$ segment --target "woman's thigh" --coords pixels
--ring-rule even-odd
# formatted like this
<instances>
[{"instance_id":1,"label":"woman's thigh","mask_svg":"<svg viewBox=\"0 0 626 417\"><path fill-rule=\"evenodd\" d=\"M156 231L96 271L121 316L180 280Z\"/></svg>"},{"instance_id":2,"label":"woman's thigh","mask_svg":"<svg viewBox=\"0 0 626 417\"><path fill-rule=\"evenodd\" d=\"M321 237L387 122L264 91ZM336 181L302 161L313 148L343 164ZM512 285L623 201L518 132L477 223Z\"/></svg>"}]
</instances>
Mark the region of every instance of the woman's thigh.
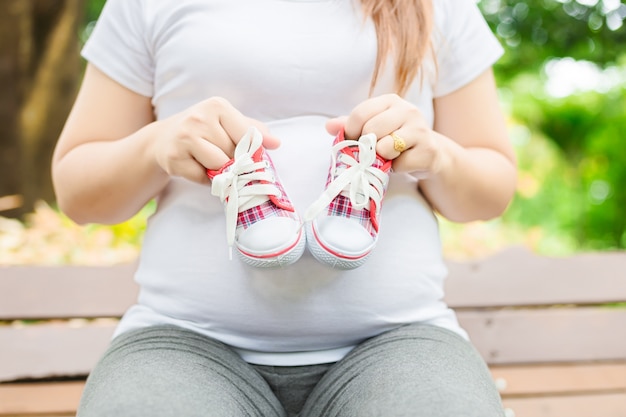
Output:
<instances>
[{"instance_id":1,"label":"woman's thigh","mask_svg":"<svg viewBox=\"0 0 626 417\"><path fill-rule=\"evenodd\" d=\"M157 417L203 416L226 417L246 416L271 417L285 417L285 412L263 378L229 348L219 342L187 330L171 326L158 326L130 332L117 337L88 378L78 413L79 417L111 416L140 417L144 416Z\"/></svg>"},{"instance_id":2,"label":"woman's thigh","mask_svg":"<svg viewBox=\"0 0 626 417\"><path fill-rule=\"evenodd\" d=\"M471 344L452 331L429 325L414 324L402 327L371 339L356 348L345 358L333 366L319 382L309 397L300 417L400 417L500 417L504 415L500 399L487 366Z\"/></svg>"}]
</instances>

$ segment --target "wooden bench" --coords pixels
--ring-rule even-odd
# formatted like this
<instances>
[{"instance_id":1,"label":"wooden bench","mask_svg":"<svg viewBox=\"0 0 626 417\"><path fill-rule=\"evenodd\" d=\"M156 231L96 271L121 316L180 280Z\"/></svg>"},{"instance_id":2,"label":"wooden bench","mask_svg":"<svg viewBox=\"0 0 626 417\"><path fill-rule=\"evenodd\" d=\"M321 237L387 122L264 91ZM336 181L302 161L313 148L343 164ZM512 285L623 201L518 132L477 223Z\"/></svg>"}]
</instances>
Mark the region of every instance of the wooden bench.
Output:
<instances>
[{"instance_id":1,"label":"wooden bench","mask_svg":"<svg viewBox=\"0 0 626 417\"><path fill-rule=\"evenodd\" d=\"M447 302L457 310L460 320L489 364L507 410L508 417L626 417L626 252L582 254L566 258L538 257L521 248L511 248L487 259L467 262L449 262L450 276L447 282ZM134 264L108 267L47 266L0 267L0 416L74 416L84 382L84 378L106 347L117 320L136 297L137 289L132 280Z\"/></svg>"}]
</instances>

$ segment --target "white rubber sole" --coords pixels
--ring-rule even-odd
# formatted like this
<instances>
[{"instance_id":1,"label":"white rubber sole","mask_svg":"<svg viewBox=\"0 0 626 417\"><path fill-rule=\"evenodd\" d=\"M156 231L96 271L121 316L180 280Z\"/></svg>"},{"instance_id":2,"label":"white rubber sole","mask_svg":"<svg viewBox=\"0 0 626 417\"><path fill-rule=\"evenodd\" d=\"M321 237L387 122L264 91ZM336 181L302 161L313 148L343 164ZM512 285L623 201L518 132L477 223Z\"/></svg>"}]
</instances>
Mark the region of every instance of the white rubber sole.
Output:
<instances>
[{"instance_id":1,"label":"white rubber sole","mask_svg":"<svg viewBox=\"0 0 626 417\"><path fill-rule=\"evenodd\" d=\"M318 261L336 269L348 270L357 268L364 264L371 253L371 249L361 253L347 255L339 253L323 243L320 236L316 232L313 222L310 222L306 224L307 245L310 252Z\"/></svg>"},{"instance_id":2,"label":"white rubber sole","mask_svg":"<svg viewBox=\"0 0 626 417\"><path fill-rule=\"evenodd\" d=\"M288 246L288 250L280 250L278 254L265 254L257 256L254 254L244 251L239 247L237 251L239 258L245 263L250 266L258 268L278 268L288 266L298 261L304 252L306 245L306 237L304 231L301 229L295 242Z\"/></svg>"}]
</instances>

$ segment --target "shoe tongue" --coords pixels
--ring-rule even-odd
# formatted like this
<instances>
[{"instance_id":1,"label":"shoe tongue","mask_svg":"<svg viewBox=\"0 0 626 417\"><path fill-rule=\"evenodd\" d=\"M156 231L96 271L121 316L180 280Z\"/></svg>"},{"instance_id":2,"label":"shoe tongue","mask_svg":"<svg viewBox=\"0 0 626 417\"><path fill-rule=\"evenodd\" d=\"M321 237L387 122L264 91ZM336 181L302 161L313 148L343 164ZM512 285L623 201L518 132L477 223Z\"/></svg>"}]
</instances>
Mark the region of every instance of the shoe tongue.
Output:
<instances>
[{"instance_id":1,"label":"shoe tongue","mask_svg":"<svg viewBox=\"0 0 626 417\"><path fill-rule=\"evenodd\" d=\"M359 155L358 140L351 139L345 138L345 133L342 129L336 136L333 142L333 146L343 141L350 142L354 142L340 151L341 152L347 154L358 160ZM381 155L376 154L376 158L372 164L373 167L384 170L385 164L389 162L380 156Z\"/></svg>"},{"instance_id":2,"label":"shoe tongue","mask_svg":"<svg viewBox=\"0 0 626 417\"><path fill-rule=\"evenodd\" d=\"M341 149L340 152L349 155L356 160L360 161L359 157L359 153L358 142L354 141L355 142L354 146L351 146ZM377 153L371 166L378 169L385 170L385 165L389 162L380 156Z\"/></svg>"}]
</instances>

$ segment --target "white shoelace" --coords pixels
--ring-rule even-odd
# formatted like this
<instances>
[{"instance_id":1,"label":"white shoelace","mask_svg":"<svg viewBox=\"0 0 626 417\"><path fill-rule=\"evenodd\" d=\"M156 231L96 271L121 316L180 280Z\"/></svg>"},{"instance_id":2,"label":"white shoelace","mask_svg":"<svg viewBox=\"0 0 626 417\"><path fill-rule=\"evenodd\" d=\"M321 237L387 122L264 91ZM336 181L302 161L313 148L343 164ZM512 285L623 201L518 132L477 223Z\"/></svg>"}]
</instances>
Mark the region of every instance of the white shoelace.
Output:
<instances>
[{"instance_id":1,"label":"white shoelace","mask_svg":"<svg viewBox=\"0 0 626 417\"><path fill-rule=\"evenodd\" d=\"M368 134L361 137L358 141L344 140L333 146L331 166L335 170L332 174L335 179L330 183L322 194L306 211L304 217L305 222L312 221L330 204L335 197L341 194L349 198L353 207L357 209L369 208L370 199L374 201L376 208L380 208L385 186L388 180L388 174L373 166L376 159L376 152L375 147L378 140L374 134ZM343 148L358 145L358 160L350 155L341 151Z\"/></svg>"},{"instance_id":2,"label":"white shoelace","mask_svg":"<svg viewBox=\"0 0 626 417\"><path fill-rule=\"evenodd\" d=\"M274 175L267 169L271 166L267 160L256 162L251 158L262 145L262 135L257 128L251 127L236 146L233 162L227 170L213 178L211 191L213 195L218 196L225 205L226 217L227 240L229 248L229 256L232 260L232 247L234 243L237 224L238 213L259 205L269 200L271 195L280 196L280 191L275 183ZM260 183L265 180L269 183Z\"/></svg>"}]
</instances>

